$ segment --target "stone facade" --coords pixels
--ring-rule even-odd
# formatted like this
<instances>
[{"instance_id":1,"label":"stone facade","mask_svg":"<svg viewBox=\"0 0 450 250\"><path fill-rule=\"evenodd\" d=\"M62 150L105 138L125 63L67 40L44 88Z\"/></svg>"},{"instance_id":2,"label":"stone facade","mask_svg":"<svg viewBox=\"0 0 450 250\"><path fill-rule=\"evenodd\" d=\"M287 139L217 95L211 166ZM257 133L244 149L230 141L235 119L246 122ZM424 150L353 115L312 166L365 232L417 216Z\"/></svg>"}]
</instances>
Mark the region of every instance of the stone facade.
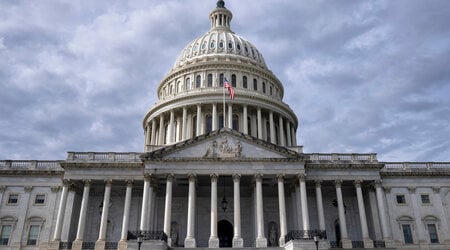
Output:
<instances>
[{"instance_id":1,"label":"stone facade","mask_svg":"<svg viewBox=\"0 0 450 250\"><path fill-rule=\"evenodd\" d=\"M145 152L69 152L66 161L0 161L0 249L138 249L138 238L142 238L141 247L146 249L241 247L255 248L278 247L289 249L316 249L327 249L331 248L450 249L450 163L410 163L378 162L376 154L303 153L303 148L296 143L297 116L282 100L284 91L282 84L267 67L261 53L249 42L232 32L230 24L232 14L224 5L224 1L218 1L217 6L210 14L211 30L187 45L178 58L173 68L163 80L157 90L159 100L144 117ZM234 89L236 99L224 101L224 84L227 80Z\"/></svg>"}]
</instances>

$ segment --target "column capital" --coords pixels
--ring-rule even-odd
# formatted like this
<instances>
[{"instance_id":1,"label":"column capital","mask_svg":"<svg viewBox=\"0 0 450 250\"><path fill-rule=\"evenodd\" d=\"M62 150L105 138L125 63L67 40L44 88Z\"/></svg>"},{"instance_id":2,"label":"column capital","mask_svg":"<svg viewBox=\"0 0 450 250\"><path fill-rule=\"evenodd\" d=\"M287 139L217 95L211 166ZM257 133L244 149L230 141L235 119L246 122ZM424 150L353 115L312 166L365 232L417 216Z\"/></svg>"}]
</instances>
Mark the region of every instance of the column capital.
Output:
<instances>
[{"instance_id":1,"label":"column capital","mask_svg":"<svg viewBox=\"0 0 450 250\"><path fill-rule=\"evenodd\" d=\"M233 173L232 176L233 180L235 181L239 181L241 177L241 174L237 173Z\"/></svg>"},{"instance_id":2,"label":"column capital","mask_svg":"<svg viewBox=\"0 0 450 250\"><path fill-rule=\"evenodd\" d=\"M173 181L174 179L174 174L167 174L167 181Z\"/></svg>"},{"instance_id":3,"label":"column capital","mask_svg":"<svg viewBox=\"0 0 450 250\"><path fill-rule=\"evenodd\" d=\"M0 188L0 193L4 192L6 190L6 186L5 185L1 185Z\"/></svg>"},{"instance_id":4,"label":"column capital","mask_svg":"<svg viewBox=\"0 0 450 250\"><path fill-rule=\"evenodd\" d=\"M277 181L284 181L285 174L278 174L276 175Z\"/></svg>"},{"instance_id":5,"label":"column capital","mask_svg":"<svg viewBox=\"0 0 450 250\"><path fill-rule=\"evenodd\" d=\"M382 180L375 180L374 183L375 188L380 188L382 184Z\"/></svg>"},{"instance_id":6,"label":"column capital","mask_svg":"<svg viewBox=\"0 0 450 250\"><path fill-rule=\"evenodd\" d=\"M72 184L71 180L69 179L64 179L62 180L63 186L68 186Z\"/></svg>"},{"instance_id":7,"label":"column capital","mask_svg":"<svg viewBox=\"0 0 450 250\"><path fill-rule=\"evenodd\" d=\"M439 194L441 187L437 186L433 186L432 189L434 193Z\"/></svg>"},{"instance_id":8,"label":"column capital","mask_svg":"<svg viewBox=\"0 0 450 250\"><path fill-rule=\"evenodd\" d=\"M193 173L190 173L186 176L188 176L189 181L195 181L197 177L197 175Z\"/></svg>"},{"instance_id":9,"label":"column capital","mask_svg":"<svg viewBox=\"0 0 450 250\"><path fill-rule=\"evenodd\" d=\"M132 185L134 183L134 179L126 179L125 182L127 185L128 187L128 185Z\"/></svg>"},{"instance_id":10,"label":"column capital","mask_svg":"<svg viewBox=\"0 0 450 250\"><path fill-rule=\"evenodd\" d=\"M321 186L323 182L322 180L314 180L314 181L316 188L321 188Z\"/></svg>"},{"instance_id":11,"label":"column capital","mask_svg":"<svg viewBox=\"0 0 450 250\"><path fill-rule=\"evenodd\" d=\"M340 188L342 186L343 180L339 179L334 181L336 186L336 188Z\"/></svg>"},{"instance_id":12,"label":"column capital","mask_svg":"<svg viewBox=\"0 0 450 250\"><path fill-rule=\"evenodd\" d=\"M150 173L144 173L144 180L148 180L146 179L150 180L152 178L152 174Z\"/></svg>"},{"instance_id":13,"label":"column capital","mask_svg":"<svg viewBox=\"0 0 450 250\"><path fill-rule=\"evenodd\" d=\"M363 183L363 180L354 180L354 183L355 187L360 188L361 188L361 184Z\"/></svg>"},{"instance_id":14,"label":"column capital","mask_svg":"<svg viewBox=\"0 0 450 250\"><path fill-rule=\"evenodd\" d=\"M305 181L306 179L307 174L305 173L301 174L298 174L297 177L299 180L300 181Z\"/></svg>"},{"instance_id":15,"label":"column capital","mask_svg":"<svg viewBox=\"0 0 450 250\"><path fill-rule=\"evenodd\" d=\"M409 186L408 189L409 193L415 193L416 189L416 187L414 186Z\"/></svg>"},{"instance_id":16,"label":"column capital","mask_svg":"<svg viewBox=\"0 0 450 250\"><path fill-rule=\"evenodd\" d=\"M217 173L213 173L211 174L210 175L211 181L217 181L217 180L219 176Z\"/></svg>"},{"instance_id":17,"label":"column capital","mask_svg":"<svg viewBox=\"0 0 450 250\"><path fill-rule=\"evenodd\" d=\"M106 185L111 185L112 183L112 179L105 179L104 181Z\"/></svg>"},{"instance_id":18,"label":"column capital","mask_svg":"<svg viewBox=\"0 0 450 250\"><path fill-rule=\"evenodd\" d=\"M255 175L255 180L258 181L262 181L263 174L259 173L258 173L256 174Z\"/></svg>"},{"instance_id":19,"label":"column capital","mask_svg":"<svg viewBox=\"0 0 450 250\"><path fill-rule=\"evenodd\" d=\"M61 187L59 186L51 186L50 188L52 192L58 192L59 191Z\"/></svg>"}]
</instances>

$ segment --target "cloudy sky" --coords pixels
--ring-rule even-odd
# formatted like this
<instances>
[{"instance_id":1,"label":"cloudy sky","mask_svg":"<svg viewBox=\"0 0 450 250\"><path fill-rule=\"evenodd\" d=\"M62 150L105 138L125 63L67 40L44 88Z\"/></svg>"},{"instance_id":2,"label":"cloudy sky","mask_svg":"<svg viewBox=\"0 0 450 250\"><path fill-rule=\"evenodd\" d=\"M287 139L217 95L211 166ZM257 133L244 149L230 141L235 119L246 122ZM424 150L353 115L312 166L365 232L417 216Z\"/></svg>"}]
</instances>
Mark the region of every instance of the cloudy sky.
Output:
<instances>
[{"instance_id":1,"label":"cloudy sky","mask_svg":"<svg viewBox=\"0 0 450 250\"><path fill-rule=\"evenodd\" d=\"M299 117L298 140L306 152L376 152L380 161L450 161L450 0L423 1L407 0L366 1L228 0L225 6L233 12L232 30L254 44L264 56L269 67L285 86L285 100ZM142 117L156 100L156 87L172 66L179 53L187 43L209 30L208 14L215 6L215 0L58 1L54 0L0 0L0 159L66 159L66 151L143 151Z\"/></svg>"}]
</instances>

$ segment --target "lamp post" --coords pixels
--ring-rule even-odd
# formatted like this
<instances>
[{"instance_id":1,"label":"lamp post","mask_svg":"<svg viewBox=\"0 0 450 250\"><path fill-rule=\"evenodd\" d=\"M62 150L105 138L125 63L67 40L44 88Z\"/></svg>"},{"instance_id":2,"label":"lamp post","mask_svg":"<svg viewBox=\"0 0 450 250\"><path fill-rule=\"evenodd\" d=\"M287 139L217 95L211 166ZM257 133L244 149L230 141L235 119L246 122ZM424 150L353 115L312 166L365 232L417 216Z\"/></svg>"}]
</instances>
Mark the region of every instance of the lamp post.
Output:
<instances>
[{"instance_id":1,"label":"lamp post","mask_svg":"<svg viewBox=\"0 0 450 250\"><path fill-rule=\"evenodd\" d=\"M314 242L316 246L316 250L318 250L319 237L316 235L314 235L313 240L314 238Z\"/></svg>"},{"instance_id":2,"label":"lamp post","mask_svg":"<svg viewBox=\"0 0 450 250\"><path fill-rule=\"evenodd\" d=\"M138 249L139 250L141 249L141 245L143 241L143 235L141 231L139 231L139 233L137 237Z\"/></svg>"}]
</instances>

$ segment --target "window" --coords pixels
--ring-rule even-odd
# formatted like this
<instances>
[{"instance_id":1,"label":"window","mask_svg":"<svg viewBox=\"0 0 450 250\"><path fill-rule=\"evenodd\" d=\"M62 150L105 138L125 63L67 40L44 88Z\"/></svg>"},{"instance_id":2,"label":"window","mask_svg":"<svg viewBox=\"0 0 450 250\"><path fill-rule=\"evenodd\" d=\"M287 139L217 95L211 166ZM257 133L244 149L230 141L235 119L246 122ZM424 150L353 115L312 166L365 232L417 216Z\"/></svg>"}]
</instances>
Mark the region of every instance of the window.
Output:
<instances>
[{"instance_id":1,"label":"window","mask_svg":"<svg viewBox=\"0 0 450 250\"><path fill-rule=\"evenodd\" d=\"M188 90L190 89L190 78L186 78L185 83L185 89Z\"/></svg>"},{"instance_id":2,"label":"window","mask_svg":"<svg viewBox=\"0 0 450 250\"><path fill-rule=\"evenodd\" d=\"M404 239L405 244L413 244L413 240L412 236L411 225L409 224L404 224L403 223L402 228Z\"/></svg>"},{"instance_id":3,"label":"window","mask_svg":"<svg viewBox=\"0 0 450 250\"><path fill-rule=\"evenodd\" d=\"M422 204L431 204L430 196L427 194L422 194L421 197Z\"/></svg>"},{"instance_id":4,"label":"window","mask_svg":"<svg viewBox=\"0 0 450 250\"><path fill-rule=\"evenodd\" d=\"M207 85L208 87L212 87L212 85L213 79L212 74L208 74L207 79Z\"/></svg>"},{"instance_id":5,"label":"window","mask_svg":"<svg viewBox=\"0 0 450 250\"><path fill-rule=\"evenodd\" d=\"M396 195L396 198L397 204L406 204L406 202L405 195Z\"/></svg>"},{"instance_id":6,"label":"window","mask_svg":"<svg viewBox=\"0 0 450 250\"><path fill-rule=\"evenodd\" d=\"M272 86L269 86L269 91L270 95L273 95L273 91Z\"/></svg>"},{"instance_id":7,"label":"window","mask_svg":"<svg viewBox=\"0 0 450 250\"><path fill-rule=\"evenodd\" d=\"M247 89L247 77L245 76L243 76L243 88Z\"/></svg>"},{"instance_id":8,"label":"window","mask_svg":"<svg viewBox=\"0 0 450 250\"><path fill-rule=\"evenodd\" d=\"M232 120L232 126L233 130L239 131L239 120L237 115L233 115Z\"/></svg>"},{"instance_id":9,"label":"window","mask_svg":"<svg viewBox=\"0 0 450 250\"><path fill-rule=\"evenodd\" d=\"M215 46L215 42L213 39L210 44L210 48L212 48L212 50Z\"/></svg>"},{"instance_id":10,"label":"window","mask_svg":"<svg viewBox=\"0 0 450 250\"><path fill-rule=\"evenodd\" d=\"M193 131L194 137L197 136L198 136L197 131L197 124L196 119L197 121L197 116L195 116L197 115L193 116L192 121L193 125L192 128L193 126Z\"/></svg>"},{"instance_id":11,"label":"window","mask_svg":"<svg viewBox=\"0 0 450 250\"><path fill-rule=\"evenodd\" d=\"M8 204L17 204L18 202L19 195L17 194L10 194L8 200Z\"/></svg>"},{"instance_id":12,"label":"window","mask_svg":"<svg viewBox=\"0 0 450 250\"><path fill-rule=\"evenodd\" d=\"M430 240L431 243L439 243L438 235L437 231L436 224L427 224Z\"/></svg>"},{"instance_id":13,"label":"window","mask_svg":"<svg viewBox=\"0 0 450 250\"><path fill-rule=\"evenodd\" d=\"M256 92L258 89L257 80L255 79L253 79L253 88Z\"/></svg>"},{"instance_id":14,"label":"window","mask_svg":"<svg viewBox=\"0 0 450 250\"><path fill-rule=\"evenodd\" d=\"M223 41L220 41L219 46L219 48L223 48L224 46L224 45Z\"/></svg>"},{"instance_id":15,"label":"window","mask_svg":"<svg viewBox=\"0 0 450 250\"><path fill-rule=\"evenodd\" d=\"M201 86L201 76L199 75L197 75L196 80L196 88L200 88Z\"/></svg>"},{"instance_id":16,"label":"window","mask_svg":"<svg viewBox=\"0 0 450 250\"><path fill-rule=\"evenodd\" d=\"M224 128L224 117L225 116L221 115L219 117L219 128Z\"/></svg>"},{"instance_id":17,"label":"window","mask_svg":"<svg viewBox=\"0 0 450 250\"><path fill-rule=\"evenodd\" d=\"M239 43L237 45L237 50L240 51L241 49L241 47Z\"/></svg>"},{"instance_id":18,"label":"window","mask_svg":"<svg viewBox=\"0 0 450 250\"><path fill-rule=\"evenodd\" d=\"M212 131L212 117L211 115L207 115L206 118L206 133L208 133Z\"/></svg>"},{"instance_id":19,"label":"window","mask_svg":"<svg viewBox=\"0 0 450 250\"><path fill-rule=\"evenodd\" d=\"M224 74L223 73L219 75L219 86L222 87L223 87L224 81Z\"/></svg>"},{"instance_id":20,"label":"window","mask_svg":"<svg viewBox=\"0 0 450 250\"><path fill-rule=\"evenodd\" d=\"M266 93L266 86L264 81L262 84L262 89L263 93Z\"/></svg>"},{"instance_id":21,"label":"window","mask_svg":"<svg viewBox=\"0 0 450 250\"><path fill-rule=\"evenodd\" d=\"M27 243L27 245L37 245L38 238L39 236L40 226L38 225L30 225L29 230L28 238Z\"/></svg>"},{"instance_id":22,"label":"window","mask_svg":"<svg viewBox=\"0 0 450 250\"><path fill-rule=\"evenodd\" d=\"M235 88L236 86L236 76L234 73L232 76L232 84L231 82L232 86L233 87Z\"/></svg>"},{"instance_id":23,"label":"window","mask_svg":"<svg viewBox=\"0 0 450 250\"><path fill-rule=\"evenodd\" d=\"M37 194L35 197L35 199L34 204L39 205L45 204L45 195L43 194Z\"/></svg>"},{"instance_id":24,"label":"window","mask_svg":"<svg viewBox=\"0 0 450 250\"><path fill-rule=\"evenodd\" d=\"M231 49L233 48L233 46L231 42L228 43L228 48Z\"/></svg>"},{"instance_id":25,"label":"window","mask_svg":"<svg viewBox=\"0 0 450 250\"><path fill-rule=\"evenodd\" d=\"M0 245L1 245L5 246L9 244L9 240L11 235L12 225L3 225L1 226L0 237Z\"/></svg>"}]
</instances>

